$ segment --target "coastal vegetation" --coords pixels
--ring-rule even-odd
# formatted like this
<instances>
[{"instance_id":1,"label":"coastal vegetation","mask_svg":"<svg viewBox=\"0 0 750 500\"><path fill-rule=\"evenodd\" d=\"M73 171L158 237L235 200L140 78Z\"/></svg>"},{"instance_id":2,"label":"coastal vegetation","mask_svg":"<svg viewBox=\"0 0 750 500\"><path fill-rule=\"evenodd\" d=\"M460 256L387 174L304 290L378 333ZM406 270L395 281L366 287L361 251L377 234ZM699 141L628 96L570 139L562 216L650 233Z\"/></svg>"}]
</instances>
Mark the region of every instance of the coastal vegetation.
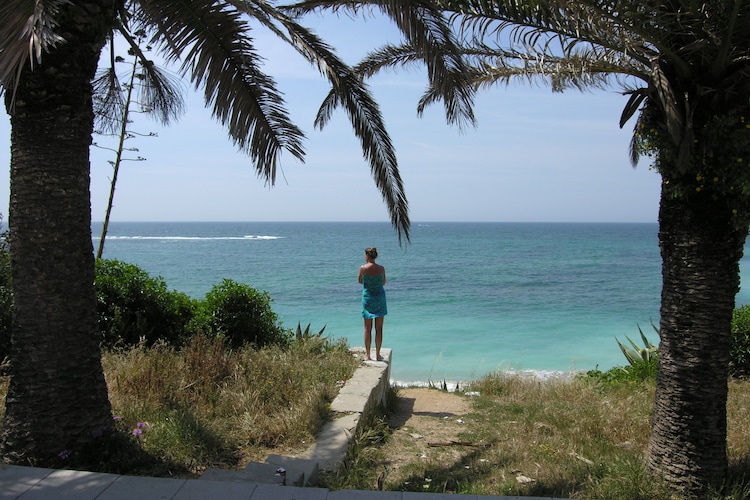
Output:
<instances>
[{"instance_id":1,"label":"coastal vegetation","mask_svg":"<svg viewBox=\"0 0 750 500\"><path fill-rule=\"evenodd\" d=\"M333 341L301 324L294 330L283 327L272 308L269 294L227 279L216 285L200 301L168 288L161 277L152 277L137 266L114 260L98 260L96 286L103 368L114 419L98 432L98 438L81 450L61 446L48 466L132 474L194 477L207 467L235 468L273 452L302 451L329 418L328 407L343 381L348 380L358 363L349 351L345 338ZM9 327L10 303L0 302L0 344L6 349L0 353L0 395L4 401L8 386ZM10 295L10 275L5 250L0 249L0 296Z\"/></svg>"},{"instance_id":2,"label":"coastal vegetation","mask_svg":"<svg viewBox=\"0 0 750 500\"><path fill-rule=\"evenodd\" d=\"M115 418L110 434L93 449L78 450L60 449L53 466L156 476L195 477L208 467L239 468L270 453L299 453L309 445L328 416L328 405L358 363L343 340L333 342L308 328L284 329L275 319L268 296L245 285L225 281L214 287L205 300L192 300L135 266L117 261L98 261L97 285L103 366ZM625 364L606 371L593 370L576 377L544 380L493 372L460 387L459 394L471 401L471 411L463 417L458 445L424 458L416 454L396 472L390 465L392 447L410 447L408 429L389 428L386 415L374 419L353 442L344 466L323 476L324 485L332 489L373 489L379 484L387 490L579 498L674 499L668 486L652 479L643 462L652 411L659 352L648 349L656 343L658 328L648 335L638 328L644 355L624 355ZM728 417L730 474L723 489L710 489L704 498L744 498L750 494L750 422L745 408L750 404L750 382L744 378L750 356L750 305L734 310L732 377L729 383ZM259 320L273 334L262 347L255 343L256 336L234 332L218 319L242 316L262 309ZM0 398L7 394L8 376L0 377ZM393 405L399 390L395 388L389 402ZM9 284L0 282L0 293Z\"/></svg>"},{"instance_id":3,"label":"coastal vegetation","mask_svg":"<svg viewBox=\"0 0 750 500\"><path fill-rule=\"evenodd\" d=\"M181 292L168 289L163 278L150 276L138 266L115 260L99 259L96 264L95 286L97 297L98 324L104 347L132 346L141 343L152 345L157 342L165 342L172 345L182 345L196 333L202 333L221 339L230 347L239 347L249 343L261 348L268 344L287 344L291 338L291 332L280 324L278 316L272 309L272 300L267 292L257 290L250 286L227 279L213 286L202 300L193 299Z\"/></svg>"},{"instance_id":4,"label":"coastal vegetation","mask_svg":"<svg viewBox=\"0 0 750 500\"><path fill-rule=\"evenodd\" d=\"M242 468L250 461L260 461L270 453L291 453L304 451L329 417L329 405L338 392L341 382L349 378L358 362L351 354L344 340L334 341L318 336L290 340L287 345L270 345L260 348L251 344L231 349L223 339L195 333L179 348L162 341L147 346L146 342L103 351L102 361L114 418L109 426L100 432L90 448L75 450L60 446L50 467L169 477L196 477L208 467ZM9 382L7 375L0 377L0 400L4 400Z\"/></svg>"},{"instance_id":5,"label":"coastal vegetation","mask_svg":"<svg viewBox=\"0 0 750 500\"><path fill-rule=\"evenodd\" d=\"M379 483L384 490L601 499L674 499L672 492L648 473L643 460L652 413L656 368L655 357L640 365L628 362L605 372L594 370L574 378L541 380L495 372L461 386L459 394L471 403L471 412L461 416L463 430L456 438L461 445L438 448L425 459L416 453L397 471L391 468L392 448L414 446L408 429L389 428L385 413L355 438L346 463L339 470L323 475L323 485L331 489L375 489ZM259 349L249 344L232 350L219 338L195 334L178 348L161 341L103 350L102 360L118 432L106 447L88 456L61 448L55 466L154 476L197 477L206 467L241 468L250 460L262 460L267 453L295 454L307 448L328 416L328 404L357 365L344 341L332 342L320 336L299 334L287 345L270 345ZM723 490L711 490L700 498L746 498L750 493L750 423L746 409L750 403L750 381L737 377L729 381L728 417L730 474ZM0 398L4 397L9 378L0 377ZM395 388L389 400L392 406L400 389ZM738 308L738 315L748 314L750 307Z\"/></svg>"},{"instance_id":6,"label":"coastal vegetation","mask_svg":"<svg viewBox=\"0 0 750 500\"><path fill-rule=\"evenodd\" d=\"M628 373L627 367L617 367L605 372L589 372L575 378L542 380L512 374L492 373L461 387L462 395L472 404L469 413L435 418L461 421L460 430L453 442L418 448L418 443L430 439L416 435L411 427L389 427L387 415L375 421L371 428L357 436L344 466L334 473L325 475L326 486L332 489L376 489L380 484L383 490L466 494L598 499L672 500L678 498L666 483L649 473L644 458L653 412L656 364L645 378L642 371ZM728 438L729 474L725 484L690 498L725 500L747 498L750 494L750 422L747 411L750 400L750 380L732 379L729 384L728 413Z\"/></svg>"},{"instance_id":7,"label":"coastal vegetation","mask_svg":"<svg viewBox=\"0 0 750 500\"><path fill-rule=\"evenodd\" d=\"M644 460L653 411L658 363L658 355L649 339L643 338L642 356L625 354L626 364L603 371L596 369L570 377L544 379L496 371L459 387L457 391L471 403L471 410L467 414L442 416L460 423L461 431L449 443L435 443L429 452L417 451L416 441L423 438L408 427L390 426L387 412L372 420L369 427L355 436L343 467L324 475L325 485L332 489L374 489L444 493L567 498L669 500L677 498L668 482L656 478L650 473ZM729 472L725 483L688 497L704 499L740 499L750 497L750 418L746 412L750 401L750 381L745 377L748 345L750 305L735 310L732 329L734 342L727 411ZM433 385L430 391L446 390Z\"/></svg>"}]
</instances>

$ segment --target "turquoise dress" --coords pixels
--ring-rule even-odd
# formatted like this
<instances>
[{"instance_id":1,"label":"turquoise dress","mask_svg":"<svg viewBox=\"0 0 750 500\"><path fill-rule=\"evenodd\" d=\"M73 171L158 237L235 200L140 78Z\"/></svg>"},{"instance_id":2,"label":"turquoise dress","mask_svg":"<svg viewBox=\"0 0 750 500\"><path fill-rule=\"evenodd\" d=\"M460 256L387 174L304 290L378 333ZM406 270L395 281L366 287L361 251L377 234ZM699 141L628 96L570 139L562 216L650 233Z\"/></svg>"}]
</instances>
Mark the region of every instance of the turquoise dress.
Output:
<instances>
[{"instance_id":1,"label":"turquoise dress","mask_svg":"<svg viewBox=\"0 0 750 500\"><path fill-rule=\"evenodd\" d=\"M380 274L376 276L370 276L365 273L362 277L363 284L362 303L362 314L363 318L370 319L385 316L387 312L386 297L383 285L384 274Z\"/></svg>"}]
</instances>

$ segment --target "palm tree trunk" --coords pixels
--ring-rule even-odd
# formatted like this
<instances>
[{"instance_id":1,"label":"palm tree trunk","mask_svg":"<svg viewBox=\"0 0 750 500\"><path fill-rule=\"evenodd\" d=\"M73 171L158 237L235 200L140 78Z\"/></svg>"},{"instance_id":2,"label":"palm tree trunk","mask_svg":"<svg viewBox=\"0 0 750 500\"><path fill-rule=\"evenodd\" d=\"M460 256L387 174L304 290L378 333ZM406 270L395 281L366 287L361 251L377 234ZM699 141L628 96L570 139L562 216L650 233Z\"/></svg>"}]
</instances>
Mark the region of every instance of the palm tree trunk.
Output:
<instances>
[{"instance_id":1,"label":"palm tree trunk","mask_svg":"<svg viewBox=\"0 0 750 500\"><path fill-rule=\"evenodd\" d=\"M104 38L102 17L107 1L85 0L63 7L61 31L67 42L43 57L43 62L32 71L26 67L11 102L12 92L6 92L6 106L11 118L11 191L9 221L11 244L11 264L14 300L12 329L11 380L7 396L1 446L4 457L14 462L55 465L59 453L79 449L113 422L101 362L94 284L94 263L91 233L89 158L93 121L91 84Z\"/></svg>"},{"instance_id":2,"label":"palm tree trunk","mask_svg":"<svg viewBox=\"0 0 750 500\"><path fill-rule=\"evenodd\" d=\"M747 230L735 227L726 200L719 202L709 193L696 193L691 196L681 194L669 184L663 183L659 219L660 227L659 238L663 263L663 285L661 301L659 364L651 438L648 447L648 460L651 470L674 486L693 492L711 485L719 485L725 479L727 471L726 432L726 402L731 320L735 297L739 287L739 262L742 256Z\"/></svg>"}]
</instances>

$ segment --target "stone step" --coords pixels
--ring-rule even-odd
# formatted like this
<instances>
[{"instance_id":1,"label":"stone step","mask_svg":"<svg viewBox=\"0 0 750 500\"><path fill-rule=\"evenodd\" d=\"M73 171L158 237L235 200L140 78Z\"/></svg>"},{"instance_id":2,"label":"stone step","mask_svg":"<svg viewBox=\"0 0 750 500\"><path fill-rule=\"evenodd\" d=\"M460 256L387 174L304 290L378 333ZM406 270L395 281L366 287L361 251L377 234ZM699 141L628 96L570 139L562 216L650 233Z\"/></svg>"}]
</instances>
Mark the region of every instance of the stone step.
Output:
<instances>
[{"instance_id":1,"label":"stone step","mask_svg":"<svg viewBox=\"0 0 750 500\"><path fill-rule=\"evenodd\" d=\"M361 422L365 421L368 414L380 404L385 404L390 380L390 369L392 358L392 350L384 347L381 351L384 361L364 361L340 390L337 396L331 404L333 419L325 424L310 447L297 458L270 454L265 463L250 463L244 470L208 469L203 473L200 479L238 483L243 482L259 484L298 486L317 486L319 470L333 470L344 461L348 447ZM363 358L364 348L353 348L351 353L357 353ZM278 473L279 469L285 470L283 475Z\"/></svg>"},{"instance_id":2,"label":"stone step","mask_svg":"<svg viewBox=\"0 0 750 500\"><path fill-rule=\"evenodd\" d=\"M319 464L317 460L310 460L302 458L297 458L271 454L266 458L265 463L275 465L277 468L282 467L286 470L288 480L286 484L289 484L289 478L302 476L302 482L297 486L316 486L318 481Z\"/></svg>"},{"instance_id":3,"label":"stone step","mask_svg":"<svg viewBox=\"0 0 750 500\"><path fill-rule=\"evenodd\" d=\"M210 468L203 472L199 479L206 480L241 483L242 482L257 484L280 485L302 486L304 482L304 474L299 471L288 471L284 470L284 473L280 473L279 466L269 463L250 463L244 470L233 470Z\"/></svg>"},{"instance_id":4,"label":"stone step","mask_svg":"<svg viewBox=\"0 0 750 500\"><path fill-rule=\"evenodd\" d=\"M342 416L326 423L319 433L314 444L302 454L302 458L317 462L322 470L333 470L344 461L348 447L352 438L355 433L362 414L356 413Z\"/></svg>"}]
</instances>

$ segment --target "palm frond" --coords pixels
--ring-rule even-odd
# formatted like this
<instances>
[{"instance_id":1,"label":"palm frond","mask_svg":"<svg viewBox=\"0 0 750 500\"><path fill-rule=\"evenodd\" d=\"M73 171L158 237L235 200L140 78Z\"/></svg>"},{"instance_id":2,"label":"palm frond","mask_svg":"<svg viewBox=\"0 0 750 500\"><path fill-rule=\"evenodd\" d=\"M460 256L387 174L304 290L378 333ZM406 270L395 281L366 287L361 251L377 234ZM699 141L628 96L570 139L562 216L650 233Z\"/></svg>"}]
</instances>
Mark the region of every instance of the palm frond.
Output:
<instances>
[{"instance_id":1,"label":"palm frond","mask_svg":"<svg viewBox=\"0 0 750 500\"><path fill-rule=\"evenodd\" d=\"M41 61L42 53L65 41L56 31L57 25L56 17L63 6L71 2L67 0L37 0L33 2L26 0L4 0L0 5L0 25L2 29L0 33L0 91L14 88L27 61L33 67L34 63Z\"/></svg>"},{"instance_id":2,"label":"palm frond","mask_svg":"<svg viewBox=\"0 0 750 500\"><path fill-rule=\"evenodd\" d=\"M441 96L448 122L461 126L465 124L474 124L473 104L474 92L466 78L467 73L459 46L447 21L431 2L395 1L386 3L381 8L386 15L391 18L405 36L407 43L415 48L421 54L426 65L430 87L434 89L434 93ZM418 106L418 113L424 111Z\"/></svg>"},{"instance_id":3,"label":"palm frond","mask_svg":"<svg viewBox=\"0 0 750 500\"><path fill-rule=\"evenodd\" d=\"M473 109L474 90L466 80L466 68L460 53L458 43L447 20L433 2L420 0L358 1L339 2L334 0L320 1L311 0L300 2L285 8L296 15L300 15L317 10L344 11L355 15L376 10L391 19L405 37L406 45L412 46L426 66L430 86L443 103L447 121L460 127L476 124ZM423 111L418 106L418 113Z\"/></svg>"},{"instance_id":4,"label":"palm frond","mask_svg":"<svg viewBox=\"0 0 750 500\"><path fill-rule=\"evenodd\" d=\"M714 60L711 73L718 74L725 68L732 58L732 49L737 43L739 38L750 36L748 32L750 28L750 20L748 16L750 9L748 9L747 2L736 1L729 3L727 12L722 12L725 22L721 24L726 27L726 35L720 38L720 48L717 56ZM742 11L744 6L744 14ZM747 42L743 45L747 46Z\"/></svg>"},{"instance_id":5,"label":"palm frond","mask_svg":"<svg viewBox=\"0 0 750 500\"><path fill-rule=\"evenodd\" d=\"M369 162L373 178L388 208L392 225L397 229L399 237L409 240L410 224L408 213L408 205L398 167L395 151L378 106L366 85L352 69L337 57L331 48L313 33L277 10L262 8L264 15L255 18L262 19L270 29L278 30L274 23L283 28L286 34L284 38L290 41L295 49L327 78L333 87L321 106L315 121L317 127L322 128L327 124L333 111L342 106L346 111L356 136L360 141L364 157Z\"/></svg>"},{"instance_id":6,"label":"palm frond","mask_svg":"<svg viewBox=\"0 0 750 500\"><path fill-rule=\"evenodd\" d=\"M369 161L373 178L389 210L392 225L397 229L400 243L403 238L408 242L410 238L410 222L408 214L408 205L392 142L386 132L376 104L367 92L361 89L354 92L342 92L342 88L351 87L360 81L353 73L341 77L342 85L332 88L321 106L316 121L316 126L323 127L330 117L333 110L340 106L344 107L360 140L365 158Z\"/></svg>"},{"instance_id":7,"label":"palm frond","mask_svg":"<svg viewBox=\"0 0 750 500\"><path fill-rule=\"evenodd\" d=\"M147 57L140 42L147 33L138 28L135 38L125 24L119 23L116 28L129 45L129 53L133 54L139 65L140 70L136 75L138 82L138 101L143 111L155 117L165 125L178 118L182 115L185 109L184 92L180 79L175 77L165 70L155 65L153 61Z\"/></svg>"},{"instance_id":8,"label":"palm frond","mask_svg":"<svg viewBox=\"0 0 750 500\"><path fill-rule=\"evenodd\" d=\"M141 72L136 76L140 81L138 87L139 95L138 100L143 111L155 116L165 125L178 118L183 114L185 109L184 94L180 81L167 71L158 67L150 60L144 60L141 65Z\"/></svg>"},{"instance_id":9,"label":"palm frond","mask_svg":"<svg viewBox=\"0 0 750 500\"><path fill-rule=\"evenodd\" d=\"M638 127L637 122L633 134L629 143L628 150L629 159L632 167L636 168L639 162L641 156L641 152L639 148Z\"/></svg>"},{"instance_id":10,"label":"palm frond","mask_svg":"<svg viewBox=\"0 0 750 500\"><path fill-rule=\"evenodd\" d=\"M480 40L492 40L496 46L514 47L518 50L561 56L570 55L581 50L592 51L626 65L628 74L647 80L651 58L661 50L658 33L650 27L650 9L639 8L639 2L602 3L596 0L542 0L523 2L512 0L479 1L469 0L437 0L436 4L445 10L451 21L459 30L459 39L473 44Z\"/></svg>"},{"instance_id":11,"label":"palm frond","mask_svg":"<svg viewBox=\"0 0 750 500\"><path fill-rule=\"evenodd\" d=\"M369 78L384 70L393 68L415 66L421 64L422 60L420 55L414 47L410 45L403 44L398 46L392 45L385 45L376 50L369 53L354 67L354 72L365 78Z\"/></svg>"},{"instance_id":12,"label":"palm frond","mask_svg":"<svg viewBox=\"0 0 750 500\"><path fill-rule=\"evenodd\" d=\"M93 105L95 124L95 128L99 133L108 134L114 134L118 132L124 116L126 104L122 85L116 71L114 65L98 71L96 76L92 83L93 89Z\"/></svg>"},{"instance_id":13,"label":"palm frond","mask_svg":"<svg viewBox=\"0 0 750 500\"><path fill-rule=\"evenodd\" d=\"M560 92L572 88L583 90L590 88L607 88L613 77L628 77L641 75L634 69L614 58L610 58L595 50L581 50L568 55L558 55L551 53L498 48L482 44L465 47L466 58L470 61L471 81L476 87L487 87L497 83L508 83L512 80L523 79L529 82L544 82L549 84L553 91Z\"/></svg>"},{"instance_id":14,"label":"palm frond","mask_svg":"<svg viewBox=\"0 0 750 500\"><path fill-rule=\"evenodd\" d=\"M648 94L647 89L636 89L628 92L630 95L629 99L621 115L619 124L621 129L625 125L640 108L645 99L647 98Z\"/></svg>"},{"instance_id":15,"label":"palm frond","mask_svg":"<svg viewBox=\"0 0 750 500\"><path fill-rule=\"evenodd\" d=\"M235 144L253 159L258 174L273 186L280 152L284 149L301 161L305 159L302 144L304 133L290 121L281 93L277 90L274 80L260 70L260 59L248 35L250 27L242 18L242 13L231 4L209 0L141 0L143 18L155 31L151 42L163 52L168 63L181 61L180 73L189 76L194 86L203 89L206 104L212 107L213 115L226 127Z\"/></svg>"}]
</instances>

